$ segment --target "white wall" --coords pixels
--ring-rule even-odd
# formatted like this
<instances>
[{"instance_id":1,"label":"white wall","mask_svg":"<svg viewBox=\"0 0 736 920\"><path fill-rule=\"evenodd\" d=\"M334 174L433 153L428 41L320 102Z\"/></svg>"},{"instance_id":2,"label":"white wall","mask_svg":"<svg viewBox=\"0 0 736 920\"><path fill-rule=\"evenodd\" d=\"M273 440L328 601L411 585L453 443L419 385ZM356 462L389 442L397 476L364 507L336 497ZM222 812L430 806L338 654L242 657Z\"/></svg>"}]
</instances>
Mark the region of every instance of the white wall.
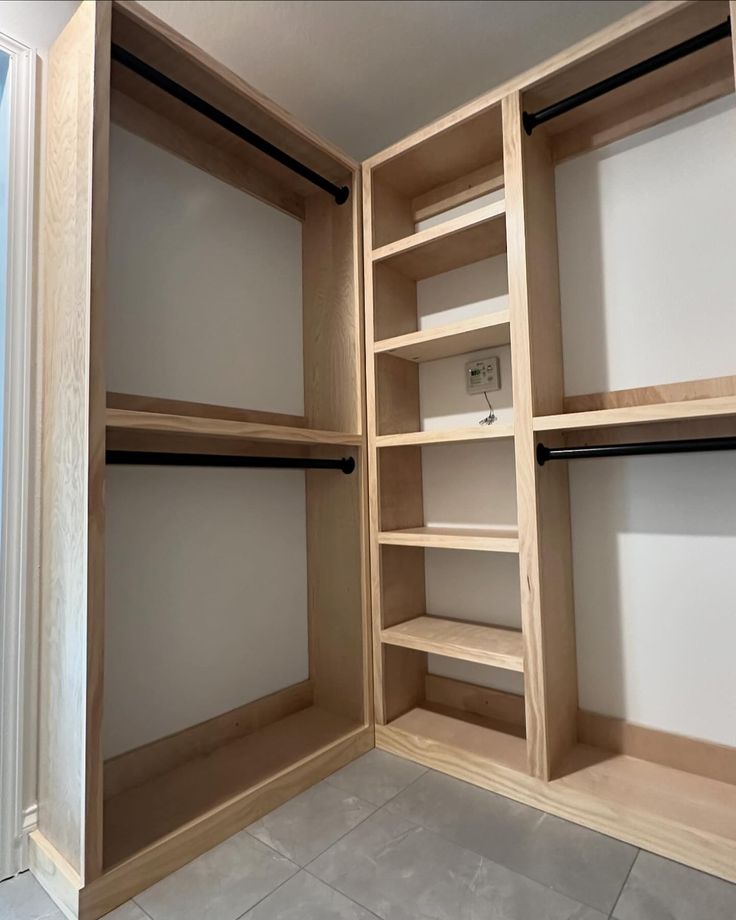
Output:
<instances>
[{"instance_id":1,"label":"white wall","mask_svg":"<svg viewBox=\"0 0 736 920\"><path fill-rule=\"evenodd\" d=\"M733 272L736 249L736 107L733 95L643 133L557 167L558 216L564 325L566 392L576 394L736 373L736 277ZM733 455L725 453L574 462L570 464L575 594L581 707L665 730L736 746L736 567L736 485Z\"/></svg>"},{"instance_id":2,"label":"white wall","mask_svg":"<svg viewBox=\"0 0 736 920\"><path fill-rule=\"evenodd\" d=\"M308 677L305 482L299 471L107 467L107 597L104 753L108 757L204 720ZM125 392L300 414L303 410L301 318L301 224L120 129L112 129L107 388Z\"/></svg>"}]
</instances>

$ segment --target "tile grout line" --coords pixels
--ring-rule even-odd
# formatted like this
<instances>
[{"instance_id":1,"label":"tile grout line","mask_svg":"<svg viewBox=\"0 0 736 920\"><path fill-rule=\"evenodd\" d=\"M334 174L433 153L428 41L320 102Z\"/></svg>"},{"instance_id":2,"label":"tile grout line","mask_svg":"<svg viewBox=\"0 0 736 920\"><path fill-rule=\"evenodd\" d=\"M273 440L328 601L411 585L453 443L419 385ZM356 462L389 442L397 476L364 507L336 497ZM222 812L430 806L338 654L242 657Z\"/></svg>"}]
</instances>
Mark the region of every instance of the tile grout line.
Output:
<instances>
[{"instance_id":1,"label":"tile grout line","mask_svg":"<svg viewBox=\"0 0 736 920\"><path fill-rule=\"evenodd\" d=\"M317 881L329 888L334 892L364 910L377 920L381 920L381 918L370 909L360 902L336 888L333 885L310 872L307 868L303 868L302 870ZM242 918L238 918L238 920L242 920Z\"/></svg>"},{"instance_id":2,"label":"tile grout line","mask_svg":"<svg viewBox=\"0 0 736 920\"><path fill-rule=\"evenodd\" d=\"M634 867L642 851L641 848L637 848L636 854L627 873L622 885L611 910L609 914L608 920L613 920L615 912L624 890L633 870Z\"/></svg>"},{"instance_id":3,"label":"tile grout line","mask_svg":"<svg viewBox=\"0 0 736 920\"><path fill-rule=\"evenodd\" d=\"M141 904L140 905L134 896L130 900L131 903L135 904L144 915L144 916L150 920L155 920ZM104 917L101 919L104 920Z\"/></svg>"},{"instance_id":4,"label":"tile grout line","mask_svg":"<svg viewBox=\"0 0 736 920\"><path fill-rule=\"evenodd\" d=\"M243 913L237 916L234 920L243 920L248 914L269 897L279 890L290 881L297 876L302 869L297 864L290 860L293 865L297 866L297 870L286 878L286 879L252 905ZM283 858L283 854L277 854ZM273 852L278 852L274 850Z\"/></svg>"}]
</instances>

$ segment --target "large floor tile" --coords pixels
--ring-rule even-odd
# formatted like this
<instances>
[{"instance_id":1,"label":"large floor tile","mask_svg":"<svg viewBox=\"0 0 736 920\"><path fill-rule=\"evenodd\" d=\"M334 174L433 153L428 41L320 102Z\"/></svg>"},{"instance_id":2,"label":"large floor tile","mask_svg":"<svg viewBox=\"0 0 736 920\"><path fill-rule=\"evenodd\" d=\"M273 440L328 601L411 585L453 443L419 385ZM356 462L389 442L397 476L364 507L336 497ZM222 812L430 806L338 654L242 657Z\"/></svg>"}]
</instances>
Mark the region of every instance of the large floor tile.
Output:
<instances>
[{"instance_id":1,"label":"large floor tile","mask_svg":"<svg viewBox=\"0 0 736 920\"><path fill-rule=\"evenodd\" d=\"M733 920L736 916L736 886L727 882L646 852L640 852L613 914L615 920Z\"/></svg>"},{"instance_id":2,"label":"large floor tile","mask_svg":"<svg viewBox=\"0 0 736 920\"><path fill-rule=\"evenodd\" d=\"M538 920L604 920L604 915L492 862L390 812L382 809L337 843L309 866L308 870L385 920Z\"/></svg>"},{"instance_id":3,"label":"large floor tile","mask_svg":"<svg viewBox=\"0 0 736 920\"><path fill-rule=\"evenodd\" d=\"M63 916L29 871L20 875L0 883L0 920L64 920Z\"/></svg>"},{"instance_id":4,"label":"large floor tile","mask_svg":"<svg viewBox=\"0 0 736 920\"><path fill-rule=\"evenodd\" d=\"M369 752L327 778L328 783L377 806L381 806L399 793L425 772L426 768L411 761L374 748Z\"/></svg>"},{"instance_id":5,"label":"large floor tile","mask_svg":"<svg viewBox=\"0 0 736 920\"><path fill-rule=\"evenodd\" d=\"M193 861L136 897L137 902L153 920L235 920L298 871L295 865L246 833L241 832Z\"/></svg>"},{"instance_id":6,"label":"large floor tile","mask_svg":"<svg viewBox=\"0 0 736 920\"><path fill-rule=\"evenodd\" d=\"M305 871L301 871L247 913L242 920L375 920L375 915L333 889Z\"/></svg>"},{"instance_id":7,"label":"large floor tile","mask_svg":"<svg viewBox=\"0 0 736 920\"><path fill-rule=\"evenodd\" d=\"M104 920L149 920L148 916L134 901L129 901L110 913L105 915Z\"/></svg>"},{"instance_id":8,"label":"large floor tile","mask_svg":"<svg viewBox=\"0 0 736 920\"><path fill-rule=\"evenodd\" d=\"M613 907L637 853L636 848L445 775L429 771L386 806L389 810L416 824L424 826L465 847L559 892L608 914Z\"/></svg>"},{"instance_id":9,"label":"large floor tile","mask_svg":"<svg viewBox=\"0 0 736 920\"><path fill-rule=\"evenodd\" d=\"M248 827L249 833L301 866L305 865L371 814L376 806L322 781Z\"/></svg>"}]
</instances>

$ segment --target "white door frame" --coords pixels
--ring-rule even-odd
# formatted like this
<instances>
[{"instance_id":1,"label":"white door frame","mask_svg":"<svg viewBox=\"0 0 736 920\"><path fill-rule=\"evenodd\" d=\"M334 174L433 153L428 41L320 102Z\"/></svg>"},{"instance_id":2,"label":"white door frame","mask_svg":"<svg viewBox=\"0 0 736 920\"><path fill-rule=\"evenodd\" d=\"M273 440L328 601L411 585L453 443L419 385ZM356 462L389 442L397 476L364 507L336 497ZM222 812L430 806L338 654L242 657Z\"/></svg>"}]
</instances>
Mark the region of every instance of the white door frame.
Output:
<instances>
[{"instance_id":1,"label":"white door frame","mask_svg":"<svg viewBox=\"0 0 736 920\"><path fill-rule=\"evenodd\" d=\"M5 393L2 480L0 579L0 880L26 868L25 843L28 831L35 823L36 718L35 713L37 666L35 661L37 606L35 500L36 462L34 342L36 331L34 303L34 193L36 81L36 54L30 48L0 33L0 49L9 55L10 127L10 156L6 312L6 381L0 381L0 399Z\"/></svg>"}]
</instances>

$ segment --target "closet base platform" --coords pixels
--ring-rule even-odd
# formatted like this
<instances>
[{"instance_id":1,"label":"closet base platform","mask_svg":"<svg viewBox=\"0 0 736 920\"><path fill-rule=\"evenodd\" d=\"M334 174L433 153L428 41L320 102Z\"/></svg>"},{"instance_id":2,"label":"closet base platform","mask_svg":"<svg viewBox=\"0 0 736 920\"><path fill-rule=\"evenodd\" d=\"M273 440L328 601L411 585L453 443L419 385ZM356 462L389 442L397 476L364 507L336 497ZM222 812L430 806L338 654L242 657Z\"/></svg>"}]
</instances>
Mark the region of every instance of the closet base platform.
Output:
<instances>
[{"instance_id":1,"label":"closet base platform","mask_svg":"<svg viewBox=\"0 0 736 920\"><path fill-rule=\"evenodd\" d=\"M373 727L361 725L316 706L310 706L113 797L105 802L105 868L101 876L85 883L39 831L30 838L30 863L32 872L70 920L96 920L140 892L372 748L374 744Z\"/></svg>"},{"instance_id":2,"label":"closet base platform","mask_svg":"<svg viewBox=\"0 0 736 920\"><path fill-rule=\"evenodd\" d=\"M386 725L375 725L377 747L547 812L736 883L736 786L640 759L580 745L570 752L554 780L547 782L527 774L525 741L468 719L450 711L416 707Z\"/></svg>"}]
</instances>

